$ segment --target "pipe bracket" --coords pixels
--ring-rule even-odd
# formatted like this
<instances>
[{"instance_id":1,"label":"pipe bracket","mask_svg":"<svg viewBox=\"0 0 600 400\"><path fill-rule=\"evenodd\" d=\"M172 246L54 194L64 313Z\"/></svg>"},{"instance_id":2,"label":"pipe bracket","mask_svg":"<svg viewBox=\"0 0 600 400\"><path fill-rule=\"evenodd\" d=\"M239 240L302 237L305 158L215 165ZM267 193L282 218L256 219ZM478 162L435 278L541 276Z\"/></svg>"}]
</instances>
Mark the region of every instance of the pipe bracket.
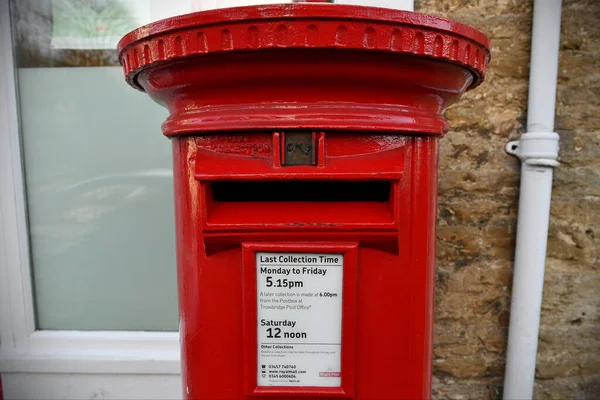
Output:
<instances>
[{"instance_id":1,"label":"pipe bracket","mask_svg":"<svg viewBox=\"0 0 600 400\"><path fill-rule=\"evenodd\" d=\"M559 135L554 132L529 132L522 135L519 140L508 142L505 147L505 151L509 154L519 158L524 164L535 166L558 167Z\"/></svg>"}]
</instances>

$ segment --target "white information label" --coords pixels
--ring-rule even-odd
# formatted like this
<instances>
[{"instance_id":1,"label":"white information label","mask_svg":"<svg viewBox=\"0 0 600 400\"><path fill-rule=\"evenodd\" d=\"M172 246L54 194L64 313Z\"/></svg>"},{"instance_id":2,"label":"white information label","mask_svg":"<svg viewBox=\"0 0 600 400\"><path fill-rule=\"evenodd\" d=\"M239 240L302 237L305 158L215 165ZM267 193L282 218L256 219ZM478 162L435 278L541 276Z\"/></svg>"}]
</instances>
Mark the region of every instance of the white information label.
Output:
<instances>
[{"instance_id":1,"label":"white information label","mask_svg":"<svg viewBox=\"0 0 600 400\"><path fill-rule=\"evenodd\" d=\"M275 253L263 253L257 253L257 281L258 371L257 382L258 386L298 386L339 387L341 383L341 326L343 270L343 254Z\"/></svg>"}]
</instances>

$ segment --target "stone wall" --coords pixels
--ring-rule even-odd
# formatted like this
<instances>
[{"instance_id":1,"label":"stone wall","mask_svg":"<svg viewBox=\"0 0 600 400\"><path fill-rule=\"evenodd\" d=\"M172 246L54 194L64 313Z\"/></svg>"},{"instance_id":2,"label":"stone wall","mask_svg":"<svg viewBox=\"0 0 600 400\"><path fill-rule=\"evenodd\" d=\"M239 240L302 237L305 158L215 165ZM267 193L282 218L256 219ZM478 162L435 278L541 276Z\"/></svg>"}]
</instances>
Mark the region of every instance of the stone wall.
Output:
<instances>
[{"instance_id":1,"label":"stone wall","mask_svg":"<svg viewBox=\"0 0 600 400\"><path fill-rule=\"evenodd\" d=\"M518 202L519 161L503 153L504 144L524 133L527 113L527 99L532 13L532 2L521 0L416 0L416 11L451 18L478 28L490 37L492 44L492 58L486 82L446 112L452 128L441 144L437 269L436 314L434 353L434 398L495 399L501 397L504 371ZM555 173L535 391L536 399L600 399L600 264L597 251L600 233L600 2L593 0L564 0L563 8L556 124L555 130L561 134L560 166Z\"/></svg>"}]
</instances>

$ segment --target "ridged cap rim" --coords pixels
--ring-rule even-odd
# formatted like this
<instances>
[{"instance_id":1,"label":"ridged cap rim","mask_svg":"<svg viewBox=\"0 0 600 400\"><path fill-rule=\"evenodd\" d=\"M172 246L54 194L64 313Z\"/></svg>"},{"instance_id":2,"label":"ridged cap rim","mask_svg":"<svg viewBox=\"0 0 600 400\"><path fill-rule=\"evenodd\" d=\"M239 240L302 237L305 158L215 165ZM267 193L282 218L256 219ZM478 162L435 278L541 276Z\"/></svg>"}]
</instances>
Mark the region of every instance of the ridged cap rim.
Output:
<instances>
[{"instance_id":1,"label":"ridged cap rim","mask_svg":"<svg viewBox=\"0 0 600 400\"><path fill-rule=\"evenodd\" d=\"M332 4L299 3L228 8L198 12L165 19L140 27L125 35L120 41L117 48L120 62L123 67L127 82L133 87L143 91L136 79L138 73L149 67L188 57L227 52L246 51L259 51L263 49L330 49L390 52L435 59L460 65L469 69L475 75L470 90L483 81L490 56L490 44L488 38L481 32L464 24L443 18L412 12L381 8ZM311 30L320 32L328 29L318 29L336 22L340 23L336 30L318 35L316 39L311 34ZM347 32L340 42L340 32ZM273 29L272 24L279 24Z\"/></svg>"}]
</instances>

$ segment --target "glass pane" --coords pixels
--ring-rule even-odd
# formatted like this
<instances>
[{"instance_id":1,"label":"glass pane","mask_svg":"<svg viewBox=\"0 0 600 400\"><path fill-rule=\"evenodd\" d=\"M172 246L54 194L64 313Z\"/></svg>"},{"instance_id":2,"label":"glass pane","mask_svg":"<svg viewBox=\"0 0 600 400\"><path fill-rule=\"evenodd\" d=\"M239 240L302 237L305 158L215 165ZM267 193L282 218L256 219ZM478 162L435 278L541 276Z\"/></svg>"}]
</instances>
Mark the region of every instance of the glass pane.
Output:
<instances>
[{"instance_id":1,"label":"glass pane","mask_svg":"<svg viewBox=\"0 0 600 400\"><path fill-rule=\"evenodd\" d=\"M161 135L160 125L168 115L166 110L126 85L116 57L113 38L88 32L91 25L122 35L120 30L146 23L142 0L142 10L114 23L115 10L105 11L112 6L120 6L117 1L18 0L10 3L15 36L19 101L30 228L33 278L38 329L93 330L178 330L171 151L170 142ZM71 30L70 19L82 25Z\"/></svg>"}]
</instances>

